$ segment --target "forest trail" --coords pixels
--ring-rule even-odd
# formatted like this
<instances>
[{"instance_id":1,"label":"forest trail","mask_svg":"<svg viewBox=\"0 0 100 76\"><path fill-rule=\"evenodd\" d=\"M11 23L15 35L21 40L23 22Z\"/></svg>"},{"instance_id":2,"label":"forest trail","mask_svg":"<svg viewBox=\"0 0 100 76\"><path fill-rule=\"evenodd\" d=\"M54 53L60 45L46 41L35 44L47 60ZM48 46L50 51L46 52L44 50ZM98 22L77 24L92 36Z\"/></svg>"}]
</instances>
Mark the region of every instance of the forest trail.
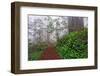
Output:
<instances>
[{"instance_id":1,"label":"forest trail","mask_svg":"<svg viewBox=\"0 0 100 76\"><path fill-rule=\"evenodd\" d=\"M50 60L57 59L61 59L57 52L56 52L54 47L49 46L47 49L45 49L40 58L42 60Z\"/></svg>"}]
</instances>

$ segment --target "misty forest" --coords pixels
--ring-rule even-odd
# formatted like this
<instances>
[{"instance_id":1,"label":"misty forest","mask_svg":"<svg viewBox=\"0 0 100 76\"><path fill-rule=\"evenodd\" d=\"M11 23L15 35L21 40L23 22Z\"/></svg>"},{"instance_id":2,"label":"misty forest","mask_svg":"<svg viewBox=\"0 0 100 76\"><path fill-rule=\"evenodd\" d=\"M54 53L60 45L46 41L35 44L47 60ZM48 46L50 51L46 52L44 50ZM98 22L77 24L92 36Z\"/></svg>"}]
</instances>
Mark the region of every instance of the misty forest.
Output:
<instances>
[{"instance_id":1,"label":"misty forest","mask_svg":"<svg viewBox=\"0 0 100 76\"><path fill-rule=\"evenodd\" d=\"M44 15L46 16L38 15L28 15L28 59L29 61L36 60L45 60L62 59L78 59L87 58L88 56L88 19L87 17L83 17L67 16L52 16Z\"/></svg>"}]
</instances>

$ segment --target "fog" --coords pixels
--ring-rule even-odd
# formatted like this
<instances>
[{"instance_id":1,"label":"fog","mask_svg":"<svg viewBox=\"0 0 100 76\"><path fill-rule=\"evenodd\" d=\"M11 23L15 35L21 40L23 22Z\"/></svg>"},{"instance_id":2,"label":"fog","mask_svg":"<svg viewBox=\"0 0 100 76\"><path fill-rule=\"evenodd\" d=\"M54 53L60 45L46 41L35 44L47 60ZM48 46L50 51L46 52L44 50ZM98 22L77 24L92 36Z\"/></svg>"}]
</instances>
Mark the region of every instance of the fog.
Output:
<instances>
[{"instance_id":1,"label":"fog","mask_svg":"<svg viewBox=\"0 0 100 76\"><path fill-rule=\"evenodd\" d=\"M88 18L86 17L80 17L64 16L41 16L33 15L29 15L28 18L28 39L29 43L31 43L36 44L40 42L44 42L55 43L57 40L58 39L69 33L69 32L78 30L84 27L88 28Z\"/></svg>"}]
</instances>

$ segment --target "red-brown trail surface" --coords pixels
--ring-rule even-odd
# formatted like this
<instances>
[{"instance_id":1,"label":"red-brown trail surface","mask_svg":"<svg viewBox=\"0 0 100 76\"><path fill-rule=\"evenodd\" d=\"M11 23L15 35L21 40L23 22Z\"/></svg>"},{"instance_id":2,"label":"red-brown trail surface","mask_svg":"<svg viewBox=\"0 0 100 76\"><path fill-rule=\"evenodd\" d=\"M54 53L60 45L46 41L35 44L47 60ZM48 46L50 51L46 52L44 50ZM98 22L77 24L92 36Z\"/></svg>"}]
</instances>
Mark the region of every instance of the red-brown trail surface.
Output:
<instances>
[{"instance_id":1,"label":"red-brown trail surface","mask_svg":"<svg viewBox=\"0 0 100 76\"><path fill-rule=\"evenodd\" d=\"M60 59L60 57L56 51L54 47L48 46L48 48L44 50L44 51L41 56L41 60L51 60L56 59Z\"/></svg>"}]
</instances>

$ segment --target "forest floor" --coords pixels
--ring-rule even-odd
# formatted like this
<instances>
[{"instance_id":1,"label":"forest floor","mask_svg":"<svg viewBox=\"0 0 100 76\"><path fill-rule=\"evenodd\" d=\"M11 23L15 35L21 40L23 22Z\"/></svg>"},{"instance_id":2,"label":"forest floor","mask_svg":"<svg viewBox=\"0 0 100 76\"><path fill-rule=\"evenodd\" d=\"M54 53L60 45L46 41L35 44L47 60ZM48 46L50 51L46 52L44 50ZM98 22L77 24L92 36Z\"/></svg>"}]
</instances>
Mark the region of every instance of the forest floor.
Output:
<instances>
[{"instance_id":1,"label":"forest floor","mask_svg":"<svg viewBox=\"0 0 100 76\"><path fill-rule=\"evenodd\" d=\"M42 60L50 60L57 59L61 59L58 53L57 53L55 48L51 46L50 46L46 49L45 49L40 58Z\"/></svg>"}]
</instances>

